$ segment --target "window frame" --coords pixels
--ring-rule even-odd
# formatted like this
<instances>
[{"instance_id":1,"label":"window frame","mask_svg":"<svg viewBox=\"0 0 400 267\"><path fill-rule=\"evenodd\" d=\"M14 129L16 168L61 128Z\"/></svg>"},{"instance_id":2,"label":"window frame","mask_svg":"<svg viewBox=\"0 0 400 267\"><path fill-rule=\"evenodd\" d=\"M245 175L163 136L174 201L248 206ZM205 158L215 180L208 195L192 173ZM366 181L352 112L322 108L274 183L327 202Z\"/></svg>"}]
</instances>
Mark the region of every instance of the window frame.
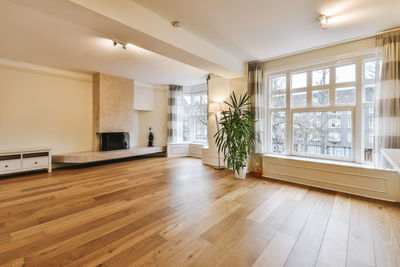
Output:
<instances>
[{"instance_id":1,"label":"window frame","mask_svg":"<svg viewBox=\"0 0 400 267\"><path fill-rule=\"evenodd\" d=\"M348 161L353 162L370 164L371 162L365 161L364 156L364 135L363 131L364 123L363 108L365 107L364 96L364 63L370 61L375 60L376 55L372 52L364 55L351 57L339 60L286 69L278 71L268 72L264 74L267 107L265 111L267 120L266 123L266 133L265 152L270 153L284 155ZM293 140L293 113L298 112L308 112L329 111L351 111L351 128L347 128L351 131L351 157L342 157L305 153L299 153L294 151ZM272 151L272 125L271 114L278 111L284 111L286 116L285 135L286 142L284 153L276 153ZM286 75L286 107L274 108L270 106L271 82L271 77ZM346 87L355 87L355 104L336 105L336 88L343 88ZM336 83L336 67L344 66L351 64L355 64L355 82L350 82ZM329 89L329 105L325 106L317 106L312 104L312 92L316 90L322 90ZM312 86L312 72L320 69L329 69L329 84L317 85ZM291 89L292 74L302 73L300 72L307 72L307 86L304 88ZM291 93L307 92L307 107L292 108L291 97ZM372 103L367 103L370 107ZM341 129L345 126L341 124ZM346 135L345 139L348 139Z\"/></svg>"}]
</instances>

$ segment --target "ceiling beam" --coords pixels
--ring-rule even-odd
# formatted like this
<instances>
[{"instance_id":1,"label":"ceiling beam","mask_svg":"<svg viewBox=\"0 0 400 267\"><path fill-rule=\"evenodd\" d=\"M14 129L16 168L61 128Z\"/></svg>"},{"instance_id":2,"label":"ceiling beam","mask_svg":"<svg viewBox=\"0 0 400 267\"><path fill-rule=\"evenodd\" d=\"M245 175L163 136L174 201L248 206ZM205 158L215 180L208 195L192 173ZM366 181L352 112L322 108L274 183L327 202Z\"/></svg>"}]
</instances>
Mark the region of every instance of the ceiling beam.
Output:
<instances>
[{"instance_id":1,"label":"ceiling beam","mask_svg":"<svg viewBox=\"0 0 400 267\"><path fill-rule=\"evenodd\" d=\"M149 10L130 0L39 0L35 1L25 0L15 0L13 1L82 26L99 33L106 38L115 39L133 44L153 52L223 77L232 79L243 76L244 70L244 63L240 60L219 49L187 31L182 28L176 28L172 26L170 22L162 18Z\"/></svg>"}]
</instances>

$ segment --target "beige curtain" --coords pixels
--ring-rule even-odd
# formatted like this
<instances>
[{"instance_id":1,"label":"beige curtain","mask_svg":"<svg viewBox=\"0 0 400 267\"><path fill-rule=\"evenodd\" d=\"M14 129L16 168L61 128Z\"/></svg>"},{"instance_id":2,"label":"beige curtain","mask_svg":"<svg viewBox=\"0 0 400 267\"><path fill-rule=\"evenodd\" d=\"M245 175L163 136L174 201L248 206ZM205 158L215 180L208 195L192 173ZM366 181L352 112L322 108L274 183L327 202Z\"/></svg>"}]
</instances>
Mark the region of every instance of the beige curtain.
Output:
<instances>
[{"instance_id":1,"label":"beige curtain","mask_svg":"<svg viewBox=\"0 0 400 267\"><path fill-rule=\"evenodd\" d=\"M265 92L263 84L263 74L262 67L260 63L252 63L254 64L249 64L248 69L248 87L249 93L252 97L252 108L255 113L256 124L255 127L256 134L260 141L256 145L255 152L260 154L264 153L265 135Z\"/></svg>"},{"instance_id":2,"label":"beige curtain","mask_svg":"<svg viewBox=\"0 0 400 267\"><path fill-rule=\"evenodd\" d=\"M377 64L378 68L377 85L376 113L377 125L378 125L376 135L376 148L378 163L379 167L386 167L382 165L382 159L380 153L381 149L388 148L395 148L400 149L400 30L380 34L376 37L377 49Z\"/></svg>"},{"instance_id":3,"label":"beige curtain","mask_svg":"<svg viewBox=\"0 0 400 267\"><path fill-rule=\"evenodd\" d=\"M168 143L175 143L183 141L183 87L178 85L169 85L168 98Z\"/></svg>"}]
</instances>

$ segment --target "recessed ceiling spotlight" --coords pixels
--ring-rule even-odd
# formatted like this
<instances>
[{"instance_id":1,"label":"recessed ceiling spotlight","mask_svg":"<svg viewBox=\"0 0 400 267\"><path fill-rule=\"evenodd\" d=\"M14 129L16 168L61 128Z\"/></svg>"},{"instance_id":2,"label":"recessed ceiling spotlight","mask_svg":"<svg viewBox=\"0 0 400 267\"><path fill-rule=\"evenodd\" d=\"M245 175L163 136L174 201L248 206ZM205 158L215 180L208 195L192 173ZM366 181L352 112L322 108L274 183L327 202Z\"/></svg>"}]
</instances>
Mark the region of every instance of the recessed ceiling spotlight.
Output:
<instances>
[{"instance_id":1,"label":"recessed ceiling spotlight","mask_svg":"<svg viewBox=\"0 0 400 267\"><path fill-rule=\"evenodd\" d=\"M178 21L175 21L171 22L172 26L176 28L179 28L181 25L182 24Z\"/></svg>"},{"instance_id":2,"label":"recessed ceiling spotlight","mask_svg":"<svg viewBox=\"0 0 400 267\"><path fill-rule=\"evenodd\" d=\"M320 24L322 28L322 30L326 30L328 26L328 17L326 15L322 15L322 14L318 16L318 19Z\"/></svg>"}]
</instances>

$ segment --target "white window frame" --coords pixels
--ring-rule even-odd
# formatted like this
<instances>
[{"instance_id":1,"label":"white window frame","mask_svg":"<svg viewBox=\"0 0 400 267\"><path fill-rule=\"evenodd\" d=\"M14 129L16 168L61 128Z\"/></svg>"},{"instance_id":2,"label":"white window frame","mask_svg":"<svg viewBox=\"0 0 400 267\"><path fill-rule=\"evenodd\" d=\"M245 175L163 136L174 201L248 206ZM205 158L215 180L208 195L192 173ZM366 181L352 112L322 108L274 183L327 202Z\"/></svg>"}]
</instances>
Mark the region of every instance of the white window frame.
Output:
<instances>
[{"instance_id":1,"label":"white window frame","mask_svg":"<svg viewBox=\"0 0 400 267\"><path fill-rule=\"evenodd\" d=\"M208 131L206 131L206 138L204 142L199 141L195 139L195 130L196 132L195 125L195 120L196 118L200 118L204 116L206 116L206 121L208 124L207 115L197 115L193 114L194 107L198 106L202 107L207 105L208 100L203 104L193 104L193 100L195 96L202 95L206 94L208 99L207 91L202 91L200 92L183 92L184 96L190 96L190 118L189 122L190 126L189 125L190 130L189 132L190 134L189 141L185 141L185 142L202 144L206 144L208 139L207 135ZM207 129L208 125L206 125Z\"/></svg>"},{"instance_id":2,"label":"white window frame","mask_svg":"<svg viewBox=\"0 0 400 267\"><path fill-rule=\"evenodd\" d=\"M271 112L284 111L286 115L285 135L286 145L284 155L291 155L327 159L341 160L362 163L367 163L364 160L363 132L362 130L365 122L363 120L364 94L364 61L375 60L375 53L370 53L365 55L352 57L340 60L300 67L271 72L264 75L266 90L267 105L266 110L266 139L265 150L268 153L273 153L272 148ZM302 154L294 152L293 143L293 128L292 124L293 118L293 113L298 112L341 111L351 111L351 125L350 123L352 145L351 150L351 157L334 157L322 155ZM270 107L270 99L271 77L279 76L286 75L286 107L282 108L274 108ZM355 105L335 105L335 92L336 88L349 87L355 87ZM354 63L356 68L356 77L354 82L348 82L336 84L336 75L335 68L341 66L346 65ZM330 68L330 84L324 85L312 86L312 70ZM329 89L329 100L330 102L328 106L312 106L312 91L318 90ZM307 87L301 88L291 89L291 74L299 73L307 71ZM293 108L291 104L291 94L298 92L307 92L307 107L297 108Z\"/></svg>"}]
</instances>

